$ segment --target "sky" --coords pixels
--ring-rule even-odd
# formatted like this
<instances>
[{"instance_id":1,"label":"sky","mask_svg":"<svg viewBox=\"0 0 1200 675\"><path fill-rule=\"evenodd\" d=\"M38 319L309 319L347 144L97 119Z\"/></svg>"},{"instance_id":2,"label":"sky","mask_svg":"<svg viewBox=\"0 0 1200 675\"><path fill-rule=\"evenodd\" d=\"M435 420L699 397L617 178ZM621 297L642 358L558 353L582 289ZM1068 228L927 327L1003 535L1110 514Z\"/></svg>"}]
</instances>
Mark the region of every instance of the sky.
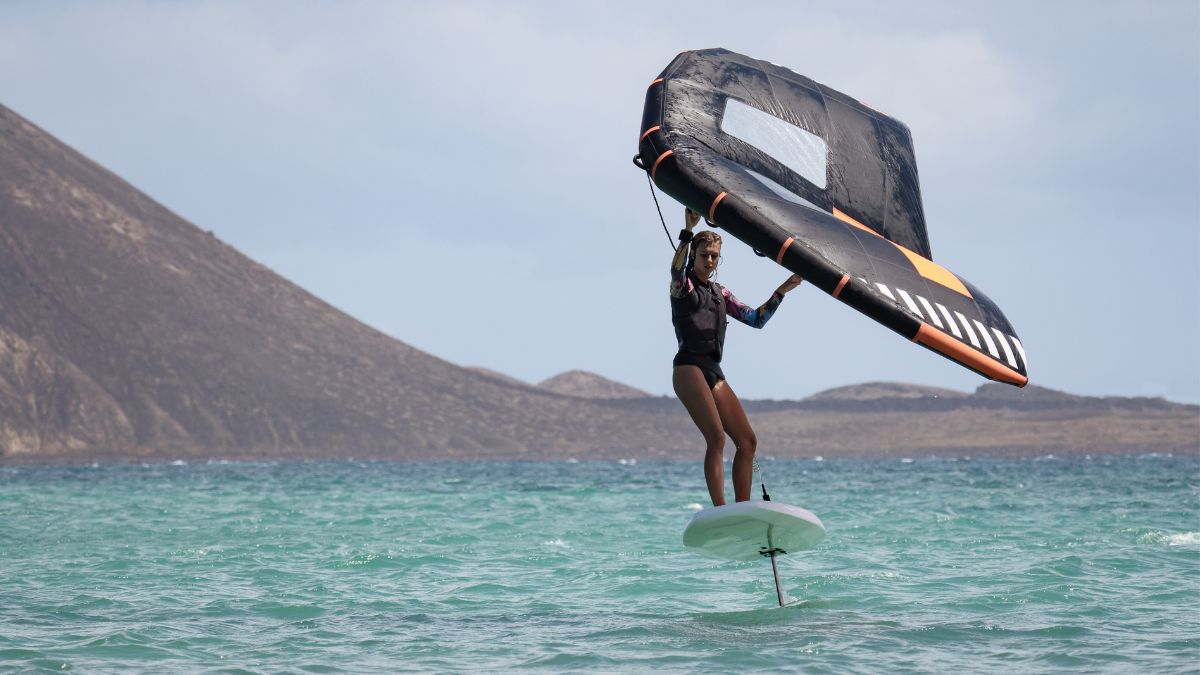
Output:
<instances>
[{"instance_id":1,"label":"sky","mask_svg":"<svg viewBox=\"0 0 1200 675\"><path fill-rule=\"evenodd\" d=\"M1200 403L1200 4L1194 0L1143 2L478 2L5 2L0 5L0 102L113 171L170 209L338 308L395 338L456 364L489 368L534 384L566 370L584 369L658 395L669 394L674 341L667 296L670 249L644 174L633 165L646 87L680 50L722 47L786 66L903 120L913 134L933 258L983 290L1003 309L1026 348L1031 383L1084 395L1157 396ZM762 332L734 323L728 333L723 368L741 398L798 399L825 389L870 381L900 381L970 391L986 380L874 323L809 285L792 292ZM788 272L728 241L718 279L749 305L764 301ZM659 192L672 237L682 224L682 208Z\"/></svg>"}]
</instances>

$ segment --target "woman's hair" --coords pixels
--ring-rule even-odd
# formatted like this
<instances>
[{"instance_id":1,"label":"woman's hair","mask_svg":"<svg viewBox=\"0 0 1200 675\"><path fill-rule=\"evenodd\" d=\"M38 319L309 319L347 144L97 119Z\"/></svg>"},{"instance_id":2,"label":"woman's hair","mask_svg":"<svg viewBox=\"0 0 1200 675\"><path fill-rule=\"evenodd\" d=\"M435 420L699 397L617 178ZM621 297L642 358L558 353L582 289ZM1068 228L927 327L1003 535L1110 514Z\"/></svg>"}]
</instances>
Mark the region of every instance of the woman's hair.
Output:
<instances>
[{"instance_id":1,"label":"woman's hair","mask_svg":"<svg viewBox=\"0 0 1200 675\"><path fill-rule=\"evenodd\" d=\"M722 242L721 236L717 232L710 230L704 230L694 235L691 243L687 265L687 269L691 270L695 261L697 251L704 247L714 244L720 246Z\"/></svg>"}]
</instances>

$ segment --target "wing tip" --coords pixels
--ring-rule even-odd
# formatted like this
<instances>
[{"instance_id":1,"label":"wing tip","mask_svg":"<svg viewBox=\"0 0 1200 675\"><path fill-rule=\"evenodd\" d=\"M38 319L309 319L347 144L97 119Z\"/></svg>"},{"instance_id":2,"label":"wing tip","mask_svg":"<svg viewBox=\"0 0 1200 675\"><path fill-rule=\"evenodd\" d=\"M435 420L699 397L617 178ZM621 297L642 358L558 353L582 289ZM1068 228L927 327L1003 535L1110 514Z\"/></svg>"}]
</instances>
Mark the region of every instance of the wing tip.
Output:
<instances>
[{"instance_id":1,"label":"wing tip","mask_svg":"<svg viewBox=\"0 0 1200 675\"><path fill-rule=\"evenodd\" d=\"M1028 376L987 357L963 343L923 322L912 340L970 368L993 380L1013 385L1021 388L1028 384Z\"/></svg>"}]
</instances>

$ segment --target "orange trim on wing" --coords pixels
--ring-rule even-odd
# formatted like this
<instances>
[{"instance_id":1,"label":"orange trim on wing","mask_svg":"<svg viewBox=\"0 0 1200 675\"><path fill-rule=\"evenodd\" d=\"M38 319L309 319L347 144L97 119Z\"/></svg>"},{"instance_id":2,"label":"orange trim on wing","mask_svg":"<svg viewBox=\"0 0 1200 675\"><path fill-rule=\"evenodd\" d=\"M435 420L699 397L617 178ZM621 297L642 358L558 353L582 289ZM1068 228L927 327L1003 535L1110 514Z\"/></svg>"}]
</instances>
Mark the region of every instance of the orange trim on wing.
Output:
<instances>
[{"instance_id":1,"label":"orange trim on wing","mask_svg":"<svg viewBox=\"0 0 1200 675\"><path fill-rule=\"evenodd\" d=\"M781 246L775 258L775 260L778 264L782 264L782 260L785 253L788 247L794 242L794 238L789 236Z\"/></svg>"},{"instance_id":2,"label":"orange trim on wing","mask_svg":"<svg viewBox=\"0 0 1200 675\"><path fill-rule=\"evenodd\" d=\"M708 212L708 221L711 223L715 223L715 211L720 202L727 196L727 192L721 191L716 197L712 203Z\"/></svg>"},{"instance_id":3,"label":"orange trim on wing","mask_svg":"<svg viewBox=\"0 0 1200 675\"><path fill-rule=\"evenodd\" d=\"M842 211L834 207L832 213L835 217L852 226L867 232L881 238L884 238L879 233L868 227Z\"/></svg>"},{"instance_id":4,"label":"orange trim on wing","mask_svg":"<svg viewBox=\"0 0 1200 675\"><path fill-rule=\"evenodd\" d=\"M969 298L973 297L963 282L955 275L944 267L904 247L892 242L908 259L913 265L921 276L957 292Z\"/></svg>"},{"instance_id":5,"label":"orange trim on wing","mask_svg":"<svg viewBox=\"0 0 1200 675\"><path fill-rule=\"evenodd\" d=\"M673 154L673 150L667 150L659 156L654 163L651 170L651 179L654 180L656 171L660 163L667 157Z\"/></svg>"},{"instance_id":6,"label":"orange trim on wing","mask_svg":"<svg viewBox=\"0 0 1200 675\"><path fill-rule=\"evenodd\" d=\"M988 357L944 333L922 322L913 341L928 347L993 379L1022 387L1027 384L1028 378L1014 370Z\"/></svg>"},{"instance_id":7,"label":"orange trim on wing","mask_svg":"<svg viewBox=\"0 0 1200 675\"><path fill-rule=\"evenodd\" d=\"M963 282L955 275L947 269L915 252L888 240L877 232L836 208L833 208L833 215L847 224L881 238L890 243L902 252L921 276L970 298L973 297Z\"/></svg>"},{"instance_id":8,"label":"orange trim on wing","mask_svg":"<svg viewBox=\"0 0 1200 675\"><path fill-rule=\"evenodd\" d=\"M641 136L639 142L646 139L645 138L649 135L655 131L661 129L661 125L656 125L646 130Z\"/></svg>"},{"instance_id":9,"label":"orange trim on wing","mask_svg":"<svg viewBox=\"0 0 1200 675\"><path fill-rule=\"evenodd\" d=\"M658 78L654 80L648 85L648 88L660 83L664 82L663 78Z\"/></svg>"},{"instance_id":10,"label":"orange trim on wing","mask_svg":"<svg viewBox=\"0 0 1200 675\"><path fill-rule=\"evenodd\" d=\"M848 282L850 278L848 274L844 274L832 294L832 297L838 298L840 294Z\"/></svg>"}]
</instances>

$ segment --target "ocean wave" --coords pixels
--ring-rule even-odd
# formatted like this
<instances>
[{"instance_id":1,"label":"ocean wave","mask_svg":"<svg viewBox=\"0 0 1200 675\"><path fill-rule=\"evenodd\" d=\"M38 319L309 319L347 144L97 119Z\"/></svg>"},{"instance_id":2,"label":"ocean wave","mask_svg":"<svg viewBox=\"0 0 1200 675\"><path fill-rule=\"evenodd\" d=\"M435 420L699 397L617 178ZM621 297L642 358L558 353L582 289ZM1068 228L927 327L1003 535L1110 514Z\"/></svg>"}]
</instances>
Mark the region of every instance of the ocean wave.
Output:
<instances>
[{"instance_id":1,"label":"ocean wave","mask_svg":"<svg viewBox=\"0 0 1200 675\"><path fill-rule=\"evenodd\" d=\"M1200 532L1166 533L1168 532L1154 531L1142 535L1138 538L1140 543L1158 544L1163 544L1174 547L1200 547Z\"/></svg>"}]
</instances>

